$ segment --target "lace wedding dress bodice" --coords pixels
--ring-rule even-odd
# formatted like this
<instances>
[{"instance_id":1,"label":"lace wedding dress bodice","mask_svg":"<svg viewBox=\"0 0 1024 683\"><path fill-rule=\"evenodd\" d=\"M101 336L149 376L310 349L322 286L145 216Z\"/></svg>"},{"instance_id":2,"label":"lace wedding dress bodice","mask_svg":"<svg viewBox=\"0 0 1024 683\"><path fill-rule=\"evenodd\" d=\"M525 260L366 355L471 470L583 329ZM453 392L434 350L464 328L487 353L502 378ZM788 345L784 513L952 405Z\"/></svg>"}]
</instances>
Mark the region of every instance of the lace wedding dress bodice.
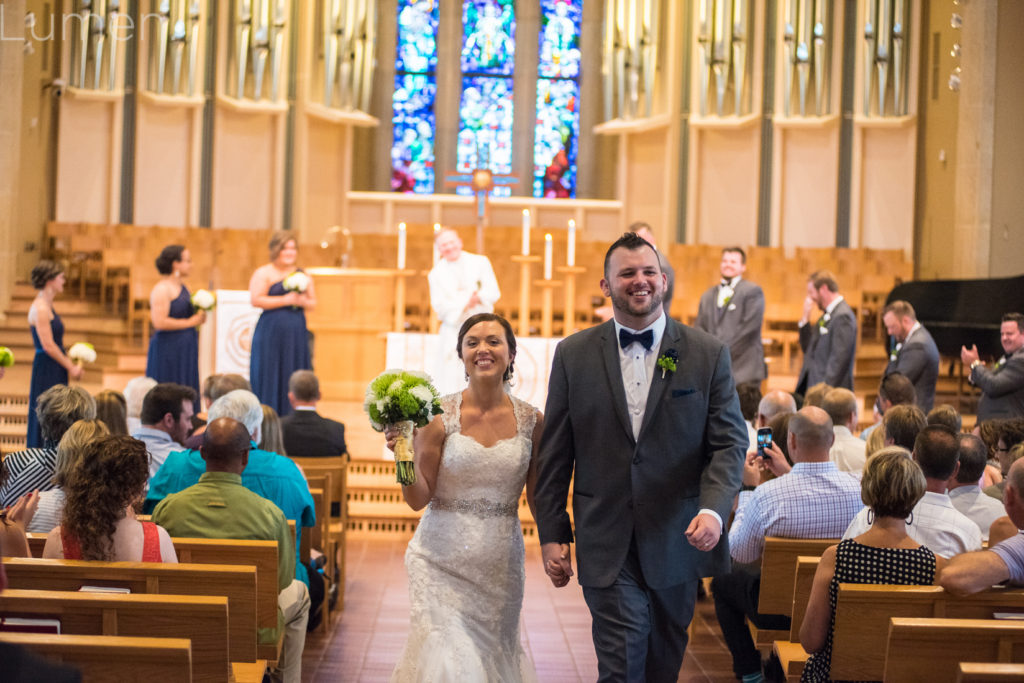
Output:
<instances>
[{"instance_id":1,"label":"lace wedding dress bodice","mask_svg":"<svg viewBox=\"0 0 1024 683\"><path fill-rule=\"evenodd\" d=\"M519 502L529 468L536 409L512 396L517 433L487 448L461 432L461 393L443 397L445 437L434 495L407 549L406 562L410 586L411 624L409 639L393 674L392 681L534 681L535 673L520 644L520 616L525 578L523 537L518 515Z\"/></svg>"}]
</instances>

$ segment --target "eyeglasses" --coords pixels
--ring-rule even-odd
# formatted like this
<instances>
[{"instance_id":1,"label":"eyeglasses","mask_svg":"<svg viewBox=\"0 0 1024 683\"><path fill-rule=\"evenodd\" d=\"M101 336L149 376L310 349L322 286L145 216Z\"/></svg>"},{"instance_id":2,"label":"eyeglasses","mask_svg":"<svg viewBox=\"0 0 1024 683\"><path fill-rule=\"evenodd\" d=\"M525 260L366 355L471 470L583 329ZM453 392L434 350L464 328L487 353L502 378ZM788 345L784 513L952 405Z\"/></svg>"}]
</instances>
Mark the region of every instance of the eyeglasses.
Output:
<instances>
[{"instance_id":1,"label":"eyeglasses","mask_svg":"<svg viewBox=\"0 0 1024 683\"><path fill-rule=\"evenodd\" d=\"M997 453L1002 452L1009 452L1011 449L1008 447L999 447L997 446L993 448L993 451Z\"/></svg>"}]
</instances>

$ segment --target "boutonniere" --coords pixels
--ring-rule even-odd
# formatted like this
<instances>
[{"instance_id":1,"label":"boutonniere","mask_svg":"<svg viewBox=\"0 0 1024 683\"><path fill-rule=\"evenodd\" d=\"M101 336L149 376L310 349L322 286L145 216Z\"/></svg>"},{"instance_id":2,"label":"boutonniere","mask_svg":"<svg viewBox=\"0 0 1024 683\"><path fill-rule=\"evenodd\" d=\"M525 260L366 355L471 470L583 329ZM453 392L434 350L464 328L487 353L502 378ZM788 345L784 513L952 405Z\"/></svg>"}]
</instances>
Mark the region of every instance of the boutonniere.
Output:
<instances>
[{"instance_id":1,"label":"boutonniere","mask_svg":"<svg viewBox=\"0 0 1024 683\"><path fill-rule=\"evenodd\" d=\"M1005 364L1007 359L1005 355L1004 355L994 364L993 371L999 370Z\"/></svg>"},{"instance_id":2,"label":"boutonniere","mask_svg":"<svg viewBox=\"0 0 1024 683\"><path fill-rule=\"evenodd\" d=\"M895 362L898 358L898 357L903 345L902 343L897 343L893 348L889 356L890 361Z\"/></svg>"},{"instance_id":3,"label":"boutonniere","mask_svg":"<svg viewBox=\"0 0 1024 683\"><path fill-rule=\"evenodd\" d=\"M656 364L662 371L662 378L664 379L667 372L675 372L677 368L678 352L674 349L670 348L659 356Z\"/></svg>"},{"instance_id":4,"label":"boutonniere","mask_svg":"<svg viewBox=\"0 0 1024 683\"><path fill-rule=\"evenodd\" d=\"M828 332L827 325L831 317L829 313L826 313L819 319L818 324L819 332L822 334L827 334Z\"/></svg>"}]
</instances>

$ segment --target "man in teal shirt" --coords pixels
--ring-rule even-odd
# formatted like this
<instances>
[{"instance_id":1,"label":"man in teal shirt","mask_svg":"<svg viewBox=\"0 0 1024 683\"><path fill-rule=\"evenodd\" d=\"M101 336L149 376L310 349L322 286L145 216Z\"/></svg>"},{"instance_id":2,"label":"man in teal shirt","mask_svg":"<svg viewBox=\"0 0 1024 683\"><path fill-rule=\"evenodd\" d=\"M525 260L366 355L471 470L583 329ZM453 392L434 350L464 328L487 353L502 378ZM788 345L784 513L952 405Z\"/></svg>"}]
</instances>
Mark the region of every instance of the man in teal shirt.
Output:
<instances>
[{"instance_id":1,"label":"man in teal shirt","mask_svg":"<svg viewBox=\"0 0 1024 683\"><path fill-rule=\"evenodd\" d=\"M206 431L200 453L206 464L206 470L195 485L170 495L158 504L153 513L153 521L167 529L172 536L230 539L270 540L278 542L279 628L260 632L260 642L274 642L282 623L285 630L279 673L283 681L298 683L301 679L301 662L310 604L308 590L305 584L295 579L295 563L294 544L286 517L274 503L252 492L243 485L242 474L249 462L250 450L249 434L243 424L231 418L222 417L212 421Z\"/></svg>"},{"instance_id":2,"label":"man in teal shirt","mask_svg":"<svg viewBox=\"0 0 1024 683\"><path fill-rule=\"evenodd\" d=\"M288 519L295 520L299 539L295 549L294 576L308 586L308 574L298 555L302 528L315 526L314 503L304 476L295 463L289 458L257 448L263 416L260 402L252 392L240 389L232 391L217 399L207 412L210 422L225 416L243 424L251 439L247 464L241 473L242 485L246 488L278 506ZM144 507L144 512L151 513L159 501L172 494L181 491L197 483L208 468L199 451L188 450L171 453L151 480Z\"/></svg>"}]
</instances>

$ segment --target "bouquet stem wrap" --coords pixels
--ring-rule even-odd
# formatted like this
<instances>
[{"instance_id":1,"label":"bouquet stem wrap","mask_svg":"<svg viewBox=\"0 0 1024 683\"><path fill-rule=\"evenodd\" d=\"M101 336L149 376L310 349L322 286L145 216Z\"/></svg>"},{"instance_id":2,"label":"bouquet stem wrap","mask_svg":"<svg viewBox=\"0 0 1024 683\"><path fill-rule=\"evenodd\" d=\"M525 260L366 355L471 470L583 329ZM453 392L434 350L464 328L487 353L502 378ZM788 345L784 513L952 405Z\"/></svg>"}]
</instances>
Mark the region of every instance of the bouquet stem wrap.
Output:
<instances>
[{"instance_id":1,"label":"bouquet stem wrap","mask_svg":"<svg viewBox=\"0 0 1024 683\"><path fill-rule=\"evenodd\" d=\"M400 432L395 445L394 453L396 464L396 476L397 482L403 485L413 485L416 481L416 476L414 466L413 434L414 424L411 420L404 420L388 426L397 428Z\"/></svg>"}]
</instances>

